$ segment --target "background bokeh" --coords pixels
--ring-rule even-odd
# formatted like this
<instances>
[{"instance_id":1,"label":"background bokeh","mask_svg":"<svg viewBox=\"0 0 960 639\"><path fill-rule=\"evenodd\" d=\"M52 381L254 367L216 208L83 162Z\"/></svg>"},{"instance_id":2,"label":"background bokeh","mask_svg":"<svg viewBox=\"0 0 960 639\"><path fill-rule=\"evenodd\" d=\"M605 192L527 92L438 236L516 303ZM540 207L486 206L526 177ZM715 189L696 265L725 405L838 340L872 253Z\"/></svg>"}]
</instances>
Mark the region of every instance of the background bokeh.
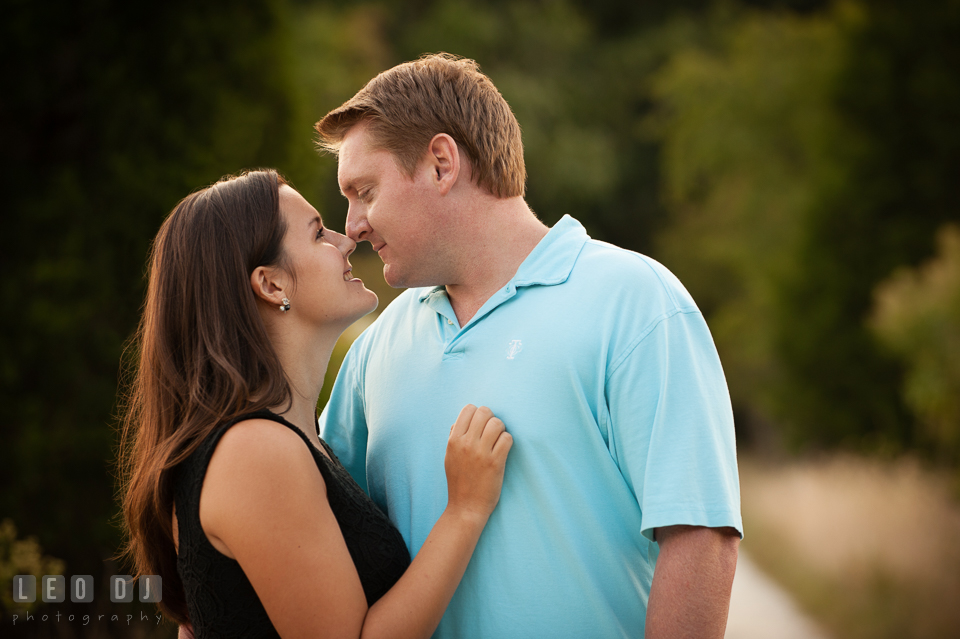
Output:
<instances>
[{"instance_id":1,"label":"background bokeh","mask_svg":"<svg viewBox=\"0 0 960 639\"><path fill-rule=\"evenodd\" d=\"M583 222L591 236L654 256L680 276L704 311L720 351L735 406L748 528L744 549L796 594L801 604L839 637L960 637L960 516L960 0L791 1L439 0L340 2L269 0L143 3L94 0L55 2L7 1L0 24L2 173L9 178L2 199L0 357L0 487L1 636L13 611L8 585L13 574L123 574L113 561L120 539L115 496L116 413L124 349L138 319L148 245L167 212L187 193L246 167L277 166L332 225L342 229L346 208L335 183L335 160L315 153L312 124L379 72L425 52L446 51L476 59L512 105L523 130L528 170L528 203L548 225L569 213ZM918 524L866 554L848 553L827 567L805 560L843 534L830 526L806 529L789 518L831 524L875 493L878 506L844 528L861 550L867 533L906 519ZM139 636L171 633L169 626L52 623L33 627L34 636ZM881 559L944 538L920 572ZM385 304L393 293L378 278L376 256L360 250L354 262ZM59 605L64 613L114 610L104 595L91 605ZM848 502L825 504L840 484L852 489ZM807 476L806 494L793 484Z\"/></svg>"}]
</instances>

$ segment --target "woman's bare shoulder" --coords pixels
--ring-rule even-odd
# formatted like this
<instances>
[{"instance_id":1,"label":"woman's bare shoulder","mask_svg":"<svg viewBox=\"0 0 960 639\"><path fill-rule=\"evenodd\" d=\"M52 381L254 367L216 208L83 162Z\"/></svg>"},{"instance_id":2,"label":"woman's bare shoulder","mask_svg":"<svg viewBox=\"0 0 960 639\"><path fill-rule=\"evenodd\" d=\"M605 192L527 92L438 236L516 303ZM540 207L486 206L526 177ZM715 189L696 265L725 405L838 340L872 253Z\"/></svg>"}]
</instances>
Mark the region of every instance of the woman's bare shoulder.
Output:
<instances>
[{"instance_id":1,"label":"woman's bare shoulder","mask_svg":"<svg viewBox=\"0 0 960 639\"><path fill-rule=\"evenodd\" d=\"M231 457L255 456L269 460L276 456L282 457L302 451L310 457L309 450L300 436L287 426L269 419L253 418L238 422L230 427L221 437L216 447L214 456Z\"/></svg>"},{"instance_id":2,"label":"woman's bare shoulder","mask_svg":"<svg viewBox=\"0 0 960 639\"><path fill-rule=\"evenodd\" d=\"M304 490L306 494L301 496L310 500L319 492L325 494L325 485L310 449L304 440L287 426L267 419L251 419L236 423L224 433L217 445L207 469L204 483L202 501L221 504L227 509L231 509L237 499L243 500L245 509L255 508L258 503L269 504L281 493L288 498Z\"/></svg>"}]
</instances>

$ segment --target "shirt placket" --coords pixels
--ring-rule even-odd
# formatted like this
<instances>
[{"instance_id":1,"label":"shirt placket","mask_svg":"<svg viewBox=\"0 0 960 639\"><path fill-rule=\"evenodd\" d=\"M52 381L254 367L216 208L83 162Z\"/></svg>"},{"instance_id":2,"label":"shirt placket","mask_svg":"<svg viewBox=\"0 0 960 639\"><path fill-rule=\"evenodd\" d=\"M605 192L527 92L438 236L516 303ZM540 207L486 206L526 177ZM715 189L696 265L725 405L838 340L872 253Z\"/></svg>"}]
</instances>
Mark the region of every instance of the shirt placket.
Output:
<instances>
[{"instance_id":1,"label":"shirt placket","mask_svg":"<svg viewBox=\"0 0 960 639\"><path fill-rule=\"evenodd\" d=\"M436 290L423 300L437 313L437 320L439 324L439 334L443 336L443 360L459 359L464 356L463 342L468 332L501 304L513 297L516 293L516 286L511 282L488 299L474 317L465 326L460 327L457 319L446 292L440 289Z\"/></svg>"}]
</instances>

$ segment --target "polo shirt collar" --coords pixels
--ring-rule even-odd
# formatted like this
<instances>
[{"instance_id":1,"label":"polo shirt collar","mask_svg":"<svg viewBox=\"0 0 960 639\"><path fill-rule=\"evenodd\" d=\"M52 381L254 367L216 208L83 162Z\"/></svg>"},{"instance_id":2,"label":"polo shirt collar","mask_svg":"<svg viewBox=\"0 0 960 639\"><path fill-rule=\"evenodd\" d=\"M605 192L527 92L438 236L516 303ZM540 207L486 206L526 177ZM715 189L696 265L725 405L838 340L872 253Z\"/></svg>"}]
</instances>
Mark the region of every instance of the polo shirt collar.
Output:
<instances>
[{"instance_id":1,"label":"polo shirt collar","mask_svg":"<svg viewBox=\"0 0 960 639\"><path fill-rule=\"evenodd\" d=\"M515 286L544 285L557 285L567 280L584 245L589 238L583 226L575 218L565 214L562 219L553 226L522 263L512 281Z\"/></svg>"},{"instance_id":2,"label":"polo shirt collar","mask_svg":"<svg viewBox=\"0 0 960 639\"><path fill-rule=\"evenodd\" d=\"M575 219L569 215L565 215L554 225L525 259L508 285L511 290L521 286L542 285L554 285L562 283L567 280L585 243L589 238L583 226ZM421 302L437 292L446 290L443 285L424 289L418 297Z\"/></svg>"}]
</instances>

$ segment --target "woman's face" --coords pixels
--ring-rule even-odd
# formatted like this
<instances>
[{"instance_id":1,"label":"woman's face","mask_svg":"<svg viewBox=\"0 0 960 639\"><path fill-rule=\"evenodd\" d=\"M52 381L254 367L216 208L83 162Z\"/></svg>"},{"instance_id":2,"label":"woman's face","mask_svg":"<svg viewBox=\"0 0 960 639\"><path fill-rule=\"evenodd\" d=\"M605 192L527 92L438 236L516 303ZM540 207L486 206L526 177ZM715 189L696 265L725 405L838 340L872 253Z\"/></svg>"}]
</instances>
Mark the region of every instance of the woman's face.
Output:
<instances>
[{"instance_id":1,"label":"woman's face","mask_svg":"<svg viewBox=\"0 0 960 639\"><path fill-rule=\"evenodd\" d=\"M287 225L284 246L285 255L296 276L296 285L287 295L290 301L291 312L299 317L323 324L336 324L345 327L376 308L378 301L377 296L365 287L360 279L353 277L348 257L355 249L356 243L345 236L324 227L320 215L302 196L289 186L283 185L280 189L280 211Z\"/></svg>"}]
</instances>

